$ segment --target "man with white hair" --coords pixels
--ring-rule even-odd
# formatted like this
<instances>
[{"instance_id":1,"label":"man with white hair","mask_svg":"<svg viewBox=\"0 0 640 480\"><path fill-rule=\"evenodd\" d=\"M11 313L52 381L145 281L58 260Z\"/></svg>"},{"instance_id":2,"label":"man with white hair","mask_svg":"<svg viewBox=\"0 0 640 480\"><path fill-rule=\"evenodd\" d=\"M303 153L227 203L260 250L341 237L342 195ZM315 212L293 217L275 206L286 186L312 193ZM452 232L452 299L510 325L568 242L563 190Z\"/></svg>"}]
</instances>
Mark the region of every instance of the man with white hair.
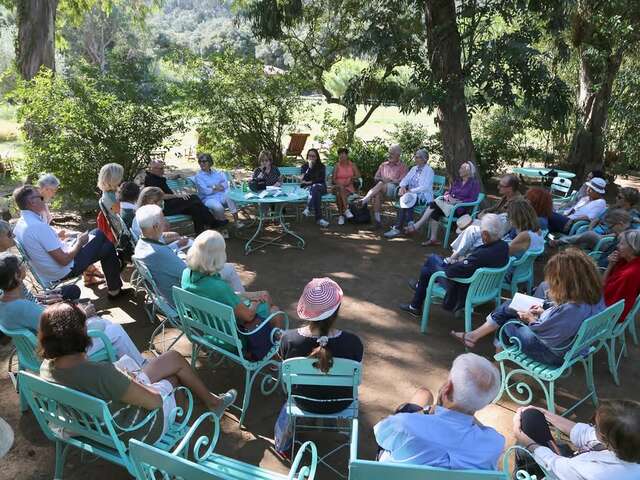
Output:
<instances>
[{"instance_id":1,"label":"man with white hair","mask_svg":"<svg viewBox=\"0 0 640 480\"><path fill-rule=\"evenodd\" d=\"M360 201L363 204L367 204L369 200L373 200L373 207L375 222L377 227L381 227L381 216L380 214L382 202L384 198L394 198L395 192L400 182L405 176L407 172L407 168L405 164L401 162L401 148L399 144L394 144L389 147L388 161L381 163L374 176L375 184Z\"/></svg>"},{"instance_id":2,"label":"man with white hair","mask_svg":"<svg viewBox=\"0 0 640 480\"><path fill-rule=\"evenodd\" d=\"M182 271L187 267L185 263L173 249L161 241L161 237L167 226L165 218L161 208L156 205L144 205L136 211L136 219L142 233L136 245L134 257L146 266L154 280L160 292L169 304L173 306L173 297L172 286L181 284ZM220 275L235 291L244 292L244 288L232 264L226 263Z\"/></svg>"},{"instance_id":3,"label":"man with white hair","mask_svg":"<svg viewBox=\"0 0 640 480\"><path fill-rule=\"evenodd\" d=\"M395 414L374 425L374 434L380 449L378 461L425 465L456 470L476 469L485 470L494 470L505 445L505 438L494 429L483 425L474 417L475 413L492 402L500 389L500 377L497 369L485 358L472 353L467 353L458 356L454 361L446 383L440 387L435 399L430 391L424 388L419 389L409 403L399 406Z\"/></svg>"},{"instance_id":4,"label":"man with white hair","mask_svg":"<svg viewBox=\"0 0 640 480\"><path fill-rule=\"evenodd\" d=\"M502 240L503 223L497 214L487 214L482 218L480 227L483 244L475 248L464 260L454 263L447 263L443 257L433 254L428 257L421 269L419 280L409 280L409 285L415 292L410 304L400 304L399 308L417 317L421 316L427 288L431 277L436 271L444 271L448 278L470 278L476 270L483 267L498 268L505 266L509 260L508 244ZM463 308L468 290L468 285L454 282L443 278L446 293L443 303L443 308L454 311Z\"/></svg>"}]
</instances>

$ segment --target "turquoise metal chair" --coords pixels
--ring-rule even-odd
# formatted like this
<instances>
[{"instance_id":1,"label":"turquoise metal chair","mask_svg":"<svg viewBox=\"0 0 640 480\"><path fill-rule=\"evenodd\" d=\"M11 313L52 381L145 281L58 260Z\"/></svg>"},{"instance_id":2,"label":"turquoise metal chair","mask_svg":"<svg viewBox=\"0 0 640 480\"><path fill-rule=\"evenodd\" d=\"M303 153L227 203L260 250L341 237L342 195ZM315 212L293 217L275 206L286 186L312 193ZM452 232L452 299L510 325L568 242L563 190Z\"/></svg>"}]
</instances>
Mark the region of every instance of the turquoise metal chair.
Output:
<instances>
[{"instance_id":1,"label":"turquoise metal chair","mask_svg":"<svg viewBox=\"0 0 640 480\"><path fill-rule=\"evenodd\" d=\"M292 184L299 184L300 182L299 178L301 174L301 168L298 166L279 166L278 168L281 174L283 183Z\"/></svg>"},{"instance_id":2,"label":"turquoise metal chair","mask_svg":"<svg viewBox=\"0 0 640 480\"><path fill-rule=\"evenodd\" d=\"M332 177L334 169L334 165L326 165L326 181L327 189L329 193L323 195L321 200L322 204L325 209L324 215L327 219L331 217L331 210L330 206L336 202L336 197L332 192L331 194L332 182L333 182ZM349 196L348 201L351 201L355 199L359 196L358 192L362 191L363 185L363 178L359 177L356 181L356 192L355 192Z\"/></svg>"},{"instance_id":3,"label":"turquoise metal chair","mask_svg":"<svg viewBox=\"0 0 640 480\"><path fill-rule=\"evenodd\" d=\"M478 268L470 278L451 278L450 281L469 285L464 307L465 325L465 331L469 333L472 329L472 318L474 306L494 301L497 307L500 303L502 286L505 276L511 265L511 258L508 263L502 268ZM437 280L447 278L445 272L439 271L432 275L428 284L420 328L421 333L426 333L428 325L431 304L436 301L441 302L444 298L446 294L446 289Z\"/></svg>"},{"instance_id":4,"label":"turquoise metal chair","mask_svg":"<svg viewBox=\"0 0 640 480\"><path fill-rule=\"evenodd\" d=\"M155 348L155 338L158 332L162 331L162 344L165 345L165 331L167 323L173 328L180 330L181 332L177 337L173 339L169 347L163 349L163 351L169 351L184 334L178 313L168 300L162 295L157 286L150 271L139 259L132 257L135 270L140 278L138 285L145 291L145 301L144 308L151 322L154 323L158 316L164 317L157 326L152 333L149 340L149 350L157 355L158 353Z\"/></svg>"},{"instance_id":5,"label":"turquoise metal chair","mask_svg":"<svg viewBox=\"0 0 640 480\"><path fill-rule=\"evenodd\" d=\"M25 262L31 276L35 283L33 286L39 291L43 292L49 290L57 288L64 284L69 284L76 283L80 277L67 280L61 280L50 282L44 280L39 274L35 268L28 254L17 238L14 237L15 246L21 256Z\"/></svg>"},{"instance_id":6,"label":"turquoise metal chair","mask_svg":"<svg viewBox=\"0 0 640 480\"><path fill-rule=\"evenodd\" d=\"M637 315L640 310L640 296L638 296L632 308L628 313L623 322L614 324L612 328L610 336L608 340L604 345L607 354L609 370L613 378L616 385L620 385L620 381L618 373L618 368L623 355L627 357L626 333L628 329L631 332L635 325ZM616 343L619 339L621 348L619 353L616 357Z\"/></svg>"},{"instance_id":7,"label":"turquoise metal chair","mask_svg":"<svg viewBox=\"0 0 640 480\"><path fill-rule=\"evenodd\" d=\"M42 359L36 354L37 340L33 332L27 329L10 329L3 327L0 323L0 332L12 339L18 360L18 370L24 370L39 374ZM90 355L91 360L96 362L103 361L115 362L117 358L111 342L104 332L97 330L88 330L88 335L103 342L104 347ZM28 406L25 398L18 384L18 379L17 372L11 371L11 362L9 362L10 369L9 374L15 389L20 394L20 405L21 411L27 410Z\"/></svg>"},{"instance_id":8,"label":"turquoise metal chair","mask_svg":"<svg viewBox=\"0 0 640 480\"><path fill-rule=\"evenodd\" d=\"M407 463L381 462L370 460L358 459L358 423L357 419L354 423L354 431L351 442L349 468L349 480L509 480L513 478L519 480L540 480L524 471L517 471L512 478L510 467L511 456L518 450L529 456L531 455L522 447L511 447L503 456L502 470L479 470L475 469L461 470L453 470L425 465L420 465ZM547 475L546 480L553 480L554 477Z\"/></svg>"},{"instance_id":9,"label":"turquoise metal chair","mask_svg":"<svg viewBox=\"0 0 640 480\"><path fill-rule=\"evenodd\" d=\"M471 209L470 215L474 220L478 213L480 204L481 204L485 197L485 193L479 193L479 194L475 202L464 202L456 204L456 208L451 210L448 216L442 218L440 222L444 229L445 234L443 240L443 247L446 248L448 247L452 230L458 218L455 214L456 210L461 207L466 209L467 212L470 207Z\"/></svg>"},{"instance_id":10,"label":"turquoise metal chair","mask_svg":"<svg viewBox=\"0 0 640 480\"><path fill-rule=\"evenodd\" d=\"M282 379L285 392L287 396L286 409L287 414L290 418L292 426L292 457L295 452L297 430L304 430L340 431L348 436L348 440L320 457L318 461L341 477L346 478L343 474L325 461L328 457L349 446L353 432L353 424L357 420L359 407L358 388L361 382L362 372L361 363L351 360L340 358L334 358L332 367L326 375L314 366L316 359L298 357L285 360L282 364ZM320 386L324 388L333 387L347 387L351 389L351 396L334 400L321 400L298 395L293 392L295 386ZM339 400L352 402L347 408L339 412L330 414L324 414L308 412L297 406L296 399L306 400L320 405ZM313 423L318 419L322 419L322 424ZM327 424L326 420L330 420L331 424Z\"/></svg>"},{"instance_id":11,"label":"turquoise metal chair","mask_svg":"<svg viewBox=\"0 0 640 480\"><path fill-rule=\"evenodd\" d=\"M182 178L167 179L167 184L172 191L177 194L181 194L188 193L197 195L197 189L192 179L187 177L180 177ZM175 225L188 222L191 223L192 219L190 215L182 214L165 216L165 218L170 225Z\"/></svg>"},{"instance_id":12,"label":"turquoise metal chair","mask_svg":"<svg viewBox=\"0 0 640 480\"><path fill-rule=\"evenodd\" d=\"M601 238L596 245L592 251L587 254L598 264L602 258L610 249L613 243L618 241L616 235L609 235Z\"/></svg>"},{"instance_id":13,"label":"turquoise metal chair","mask_svg":"<svg viewBox=\"0 0 640 480\"><path fill-rule=\"evenodd\" d=\"M137 430L153 419L158 411L154 410L138 423L128 428L120 427L113 418L106 401L59 384L48 382L29 372L21 371L19 375L19 381L29 405L43 432L48 439L56 443L56 463L54 476L55 480L61 480L66 456L70 447L74 447L111 462L125 467L131 475L135 475L134 467L129 455L128 447L118 435ZM187 408L176 407L170 415L169 426L163 436L155 445L158 449L169 450L184 436L188 429L187 423L193 410L193 400L191 392L183 387L179 387L186 395L188 404Z\"/></svg>"},{"instance_id":14,"label":"turquoise metal chair","mask_svg":"<svg viewBox=\"0 0 640 480\"><path fill-rule=\"evenodd\" d=\"M545 396L547 410L555 413L555 383L559 378L568 373L571 367L580 362L584 369L587 388L587 395L578 401L564 412L563 416L567 415L590 397L596 407L598 402L593 373L593 357L606 343L611 336L612 330L624 308L624 301L621 300L598 314L587 319L583 322L564 357L563 365L557 366L550 366L536 361L526 356L521 350L518 338L510 338L506 342L504 336L504 327L511 323L521 324L516 321L508 322L501 328L498 338L502 350L493 357L500 365L502 381L501 388L496 400L506 393L510 399L521 405L527 405L531 403L533 395L531 387L523 381L509 383L514 375L523 375L536 381L543 391ZM507 361L514 363L518 368L508 371L505 365ZM527 395L522 399L517 397L512 391L513 386L519 395Z\"/></svg>"},{"instance_id":15,"label":"turquoise metal chair","mask_svg":"<svg viewBox=\"0 0 640 480\"><path fill-rule=\"evenodd\" d=\"M507 274L501 290L509 290L512 298L518 290L518 286L523 283L526 284L526 293L530 295L533 288L534 274L534 263L537 258L544 253L544 249L532 251L530 250L526 252L519 258L511 257L511 276L510 281L506 281Z\"/></svg>"},{"instance_id":16,"label":"turquoise metal chair","mask_svg":"<svg viewBox=\"0 0 640 480\"><path fill-rule=\"evenodd\" d=\"M261 392L265 395L271 394L277 387L280 381L280 363L276 357L281 343L276 338L280 331L274 328L271 337L272 346L264 358L255 361L245 357L243 339L255 333L277 315L282 315L284 319L284 329L288 328L288 318L285 312L278 311L270 315L252 331L248 332L241 331L238 327L233 309L228 306L207 298L201 297L174 286L173 290L175 306L180 318L183 331L192 344L191 365L195 367L199 351L203 348L237 364L245 370L245 380L243 400L240 407L234 404L230 406L240 411L239 423L242 427L250 402L252 386L258 375L262 375ZM265 374L262 370L269 367L278 369L278 373L274 373L275 377L269 372Z\"/></svg>"},{"instance_id":17,"label":"turquoise metal chair","mask_svg":"<svg viewBox=\"0 0 640 480\"><path fill-rule=\"evenodd\" d=\"M211 413L207 413L199 417L176 448L171 452L144 443L134 439L129 441L129 450L136 480L220 480L314 480L317 466L317 454L315 446L312 442L305 443L294 460L288 474L281 474L212 452L218 440L220 430L218 417ZM212 437L202 436L195 438L195 434L205 420L210 420L214 425ZM309 453L309 463L302 466L302 459ZM189 456L189 445L195 440L193 451Z\"/></svg>"}]
</instances>

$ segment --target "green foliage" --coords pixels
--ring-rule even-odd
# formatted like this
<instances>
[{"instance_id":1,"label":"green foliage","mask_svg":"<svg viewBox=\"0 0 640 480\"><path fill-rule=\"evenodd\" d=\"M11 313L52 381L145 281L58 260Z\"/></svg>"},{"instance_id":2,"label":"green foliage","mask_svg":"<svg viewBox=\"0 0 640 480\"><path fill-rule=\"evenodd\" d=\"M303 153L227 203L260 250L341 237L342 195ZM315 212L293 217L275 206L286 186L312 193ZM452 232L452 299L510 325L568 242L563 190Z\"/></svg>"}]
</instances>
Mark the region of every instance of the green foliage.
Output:
<instances>
[{"instance_id":1,"label":"green foliage","mask_svg":"<svg viewBox=\"0 0 640 480\"><path fill-rule=\"evenodd\" d=\"M323 75L323 79L325 87L334 97L339 98L344 96L348 89L350 82L365 70L370 65L362 60L347 58L337 62L327 71Z\"/></svg>"},{"instance_id":2,"label":"green foliage","mask_svg":"<svg viewBox=\"0 0 640 480\"><path fill-rule=\"evenodd\" d=\"M359 167L363 180L365 190L373 186L374 176L380 164L388 159L388 149L389 145L382 139L378 138L368 141L364 141L356 137L349 147L349 158ZM338 146L334 146L329 153L326 162L331 165L337 163L338 157L337 152Z\"/></svg>"},{"instance_id":3,"label":"green foliage","mask_svg":"<svg viewBox=\"0 0 640 480\"><path fill-rule=\"evenodd\" d=\"M607 131L608 159L612 164L607 166L607 170L611 169L617 173L621 173L640 170L640 135L638 135L638 125L640 125L640 58L636 58L624 64L617 78L614 88L610 110L608 127Z\"/></svg>"},{"instance_id":4,"label":"green foliage","mask_svg":"<svg viewBox=\"0 0 640 480\"><path fill-rule=\"evenodd\" d=\"M264 74L264 67L255 61L251 62L231 55L221 55L206 61L197 62L192 69L193 77L188 83L186 94L188 104L199 119L198 131L200 136L199 147L212 153L217 161L225 165L255 165L258 153L264 149L273 153L275 163L282 159L282 138L295 124L298 117L304 110L304 102L300 96L306 84L292 73L270 75Z\"/></svg>"},{"instance_id":5,"label":"green foliage","mask_svg":"<svg viewBox=\"0 0 640 480\"><path fill-rule=\"evenodd\" d=\"M36 174L46 171L56 174L60 179L65 190L80 195L91 195L94 191L98 172L102 165L111 162L121 163L125 170L125 178L132 179L148 161L152 150L161 146L173 134L183 128L182 122L169 106L146 104L138 99L119 97L116 92L119 79L115 79L106 74L95 79L85 74L67 78L44 71L30 82L21 82L15 95L20 104L18 118L24 122L27 134L25 166L27 173Z\"/></svg>"},{"instance_id":6,"label":"green foliage","mask_svg":"<svg viewBox=\"0 0 640 480\"><path fill-rule=\"evenodd\" d=\"M474 118L472 124L472 128L479 169L485 181L493 176L507 171L508 167L521 166L525 163L539 162L545 164L553 163L553 156L543 148L542 142L535 140L540 138L540 132L529 128L527 116L530 112L516 108L510 109L495 107L489 111Z\"/></svg>"}]
</instances>

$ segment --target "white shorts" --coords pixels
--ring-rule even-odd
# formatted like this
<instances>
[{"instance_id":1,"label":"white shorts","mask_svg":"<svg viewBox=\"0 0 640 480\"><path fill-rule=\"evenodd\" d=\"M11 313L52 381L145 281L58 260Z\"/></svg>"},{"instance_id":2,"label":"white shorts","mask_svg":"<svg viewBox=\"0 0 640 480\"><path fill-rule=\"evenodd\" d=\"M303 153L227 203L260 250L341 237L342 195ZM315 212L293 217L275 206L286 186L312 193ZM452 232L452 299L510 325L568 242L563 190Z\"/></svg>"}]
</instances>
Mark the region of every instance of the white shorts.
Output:
<instances>
[{"instance_id":1,"label":"white shorts","mask_svg":"<svg viewBox=\"0 0 640 480\"><path fill-rule=\"evenodd\" d=\"M159 438L163 438L169 427L172 413L177 406L173 392L174 388L172 384L167 380L162 380L158 382L152 383L146 374L141 371L136 376L136 378L139 382L151 387L159 393L163 398L163 403L162 407L164 424L162 433Z\"/></svg>"}]
</instances>

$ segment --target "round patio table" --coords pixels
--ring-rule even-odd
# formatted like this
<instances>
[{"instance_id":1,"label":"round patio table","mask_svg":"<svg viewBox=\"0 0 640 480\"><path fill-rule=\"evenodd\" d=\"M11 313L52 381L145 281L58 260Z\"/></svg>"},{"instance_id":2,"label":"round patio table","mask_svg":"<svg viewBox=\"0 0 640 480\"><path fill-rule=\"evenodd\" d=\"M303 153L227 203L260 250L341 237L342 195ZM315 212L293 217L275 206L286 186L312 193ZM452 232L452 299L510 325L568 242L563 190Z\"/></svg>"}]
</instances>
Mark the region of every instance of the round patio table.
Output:
<instances>
[{"instance_id":1,"label":"round patio table","mask_svg":"<svg viewBox=\"0 0 640 480\"><path fill-rule=\"evenodd\" d=\"M257 215L257 226L255 231L245 244L245 256L256 250L269 245L292 246L304 250L305 242L303 238L291 230L285 221L283 214L283 209L287 203L300 203L308 199L308 191L296 185L288 185L284 184L281 188L282 195L259 197L260 193L246 192L239 189L231 189L226 195L239 205L256 205ZM271 220L280 231L274 238L265 236L266 226ZM290 241L286 241L287 236L291 237Z\"/></svg>"},{"instance_id":2,"label":"round patio table","mask_svg":"<svg viewBox=\"0 0 640 480\"><path fill-rule=\"evenodd\" d=\"M512 169L514 173L527 177L536 178L544 178L552 169L547 168L525 167L520 167ZM574 173L557 169L553 169L559 177L570 179L575 177L577 175Z\"/></svg>"}]
</instances>

